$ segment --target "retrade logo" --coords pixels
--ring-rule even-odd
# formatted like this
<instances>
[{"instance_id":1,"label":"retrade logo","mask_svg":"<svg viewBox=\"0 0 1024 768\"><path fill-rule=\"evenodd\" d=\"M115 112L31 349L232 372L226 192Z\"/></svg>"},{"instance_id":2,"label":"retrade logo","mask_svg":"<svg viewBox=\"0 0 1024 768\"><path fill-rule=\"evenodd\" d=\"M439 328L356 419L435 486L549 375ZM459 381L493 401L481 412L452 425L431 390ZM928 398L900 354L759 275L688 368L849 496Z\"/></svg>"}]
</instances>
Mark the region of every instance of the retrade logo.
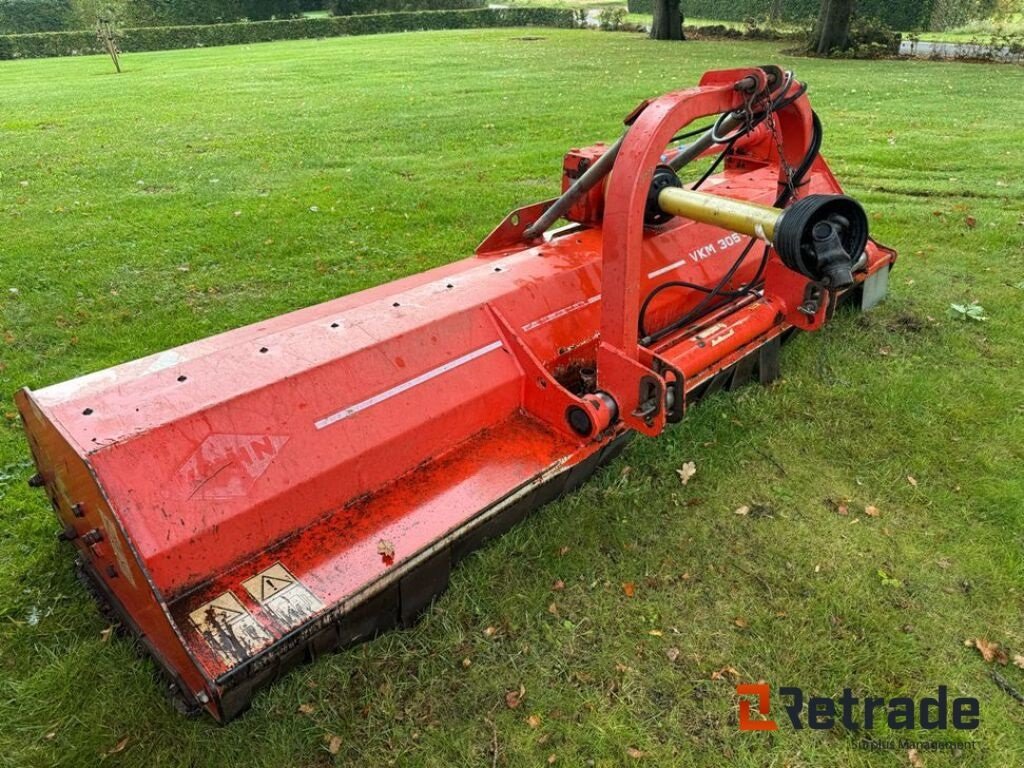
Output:
<instances>
[{"instance_id":1,"label":"retrade logo","mask_svg":"<svg viewBox=\"0 0 1024 768\"><path fill-rule=\"evenodd\" d=\"M778 730L777 722L770 719L751 719L751 700L741 698L739 704L739 726L741 731ZM767 716L770 711L770 689L767 683L741 684L736 686L737 694L741 696L756 696L758 701L757 710L763 716Z\"/></svg>"},{"instance_id":2,"label":"retrade logo","mask_svg":"<svg viewBox=\"0 0 1024 768\"><path fill-rule=\"evenodd\" d=\"M949 700L947 686L939 686L935 696L928 696L916 701L910 697L901 696L890 698L867 696L862 699L854 696L851 689L846 688L838 699L819 696L806 696L801 688L787 686L778 689L778 696L782 701L781 711L794 729L828 730L834 728L837 722L849 731L869 730L882 723L892 731L921 729L928 730L974 730L980 725L980 702L974 697L959 697ZM771 692L768 683L738 684L736 690L739 697L739 730L744 731L775 731L780 727L771 716ZM755 704L758 717L753 714Z\"/></svg>"}]
</instances>

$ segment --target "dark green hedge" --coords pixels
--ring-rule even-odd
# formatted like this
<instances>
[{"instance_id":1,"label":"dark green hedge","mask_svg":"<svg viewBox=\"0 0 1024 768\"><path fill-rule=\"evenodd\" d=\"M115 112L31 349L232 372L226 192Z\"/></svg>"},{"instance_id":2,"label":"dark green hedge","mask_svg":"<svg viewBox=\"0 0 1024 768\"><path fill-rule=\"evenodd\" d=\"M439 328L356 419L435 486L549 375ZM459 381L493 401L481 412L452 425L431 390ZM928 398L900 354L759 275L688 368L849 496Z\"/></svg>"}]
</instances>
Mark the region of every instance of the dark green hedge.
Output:
<instances>
[{"instance_id":1,"label":"dark green hedge","mask_svg":"<svg viewBox=\"0 0 1024 768\"><path fill-rule=\"evenodd\" d=\"M73 13L70 0L0 0L0 34L16 34L64 29Z\"/></svg>"},{"instance_id":2,"label":"dark green hedge","mask_svg":"<svg viewBox=\"0 0 1024 768\"><path fill-rule=\"evenodd\" d=\"M246 20L255 21L292 18L300 15L302 10L300 0L125 0L122 10L123 16L134 27L185 25L197 25L234 22Z\"/></svg>"},{"instance_id":3,"label":"dark green hedge","mask_svg":"<svg viewBox=\"0 0 1024 768\"><path fill-rule=\"evenodd\" d=\"M984 18L995 10L999 0L857 0L856 15L862 18L875 18L896 29L911 30L956 25L975 18ZM684 0L683 7L687 16L724 20L743 21L750 19L760 22L765 22L773 5L772 0ZM781 18L785 21L798 22L816 18L821 5L820 0L784 0L781 4ZM628 0L629 11L633 13L652 13L652 0Z\"/></svg>"},{"instance_id":4,"label":"dark green hedge","mask_svg":"<svg viewBox=\"0 0 1024 768\"><path fill-rule=\"evenodd\" d=\"M526 26L573 27L575 13L570 9L530 8L403 12L398 13L193 26L138 28L125 30L119 42L122 52L133 52L265 42L283 40L428 30ZM0 36L0 59L32 58L103 53L93 31L79 31Z\"/></svg>"},{"instance_id":5,"label":"dark green hedge","mask_svg":"<svg viewBox=\"0 0 1024 768\"><path fill-rule=\"evenodd\" d=\"M487 0L328 0L328 8L333 15L343 16L418 10L440 10L482 8L487 4Z\"/></svg>"}]
</instances>

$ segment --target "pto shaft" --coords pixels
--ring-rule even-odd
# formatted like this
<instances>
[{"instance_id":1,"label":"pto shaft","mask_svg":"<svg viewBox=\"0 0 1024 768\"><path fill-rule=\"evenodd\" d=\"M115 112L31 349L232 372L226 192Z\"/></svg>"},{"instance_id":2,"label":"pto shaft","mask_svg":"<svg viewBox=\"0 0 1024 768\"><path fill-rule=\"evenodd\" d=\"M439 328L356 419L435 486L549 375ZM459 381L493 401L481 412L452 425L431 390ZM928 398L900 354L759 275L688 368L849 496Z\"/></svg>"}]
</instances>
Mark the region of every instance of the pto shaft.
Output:
<instances>
[{"instance_id":1,"label":"pto shaft","mask_svg":"<svg viewBox=\"0 0 1024 768\"><path fill-rule=\"evenodd\" d=\"M644 216L647 226L659 226L678 216L756 238L772 245L787 267L807 277L836 289L846 288L853 284L853 264L859 259L868 239L868 222L862 208L854 199L841 195L809 195L782 209L683 188L682 183L671 167L662 164L654 171Z\"/></svg>"},{"instance_id":2,"label":"pto shaft","mask_svg":"<svg viewBox=\"0 0 1024 768\"><path fill-rule=\"evenodd\" d=\"M778 222L785 211L775 208L677 187L665 187L660 192L657 199L658 205L663 212L675 216L680 216L772 242Z\"/></svg>"}]
</instances>

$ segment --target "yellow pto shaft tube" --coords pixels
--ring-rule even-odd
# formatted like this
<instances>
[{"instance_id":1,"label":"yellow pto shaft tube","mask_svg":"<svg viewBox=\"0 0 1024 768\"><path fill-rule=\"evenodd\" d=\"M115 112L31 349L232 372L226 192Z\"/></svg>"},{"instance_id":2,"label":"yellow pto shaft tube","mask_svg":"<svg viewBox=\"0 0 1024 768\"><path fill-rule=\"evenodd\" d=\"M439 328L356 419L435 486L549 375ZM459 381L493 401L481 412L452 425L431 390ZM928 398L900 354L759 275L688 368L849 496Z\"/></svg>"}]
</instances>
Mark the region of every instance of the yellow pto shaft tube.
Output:
<instances>
[{"instance_id":1,"label":"yellow pto shaft tube","mask_svg":"<svg viewBox=\"0 0 1024 768\"><path fill-rule=\"evenodd\" d=\"M717 226L728 230L755 237L768 242L773 241L777 224L784 211L773 207L727 198L673 186L662 189L658 195L657 201L662 212Z\"/></svg>"}]
</instances>

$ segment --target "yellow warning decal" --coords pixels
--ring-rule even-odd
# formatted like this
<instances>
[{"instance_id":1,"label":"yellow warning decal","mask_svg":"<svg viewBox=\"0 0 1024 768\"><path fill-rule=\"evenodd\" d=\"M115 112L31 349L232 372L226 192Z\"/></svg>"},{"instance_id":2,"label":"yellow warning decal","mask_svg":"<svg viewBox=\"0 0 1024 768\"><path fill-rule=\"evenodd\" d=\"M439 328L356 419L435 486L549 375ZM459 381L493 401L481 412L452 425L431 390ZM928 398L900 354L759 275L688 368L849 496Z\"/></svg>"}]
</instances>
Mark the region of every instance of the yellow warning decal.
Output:
<instances>
[{"instance_id":1,"label":"yellow warning decal","mask_svg":"<svg viewBox=\"0 0 1024 768\"><path fill-rule=\"evenodd\" d=\"M279 562L243 582L243 587L261 606L285 626L289 628L301 623L323 608L323 603Z\"/></svg>"},{"instance_id":2,"label":"yellow warning decal","mask_svg":"<svg viewBox=\"0 0 1024 768\"><path fill-rule=\"evenodd\" d=\"M233 593L228 591L201 606L189 614L190 621L197 631L228 666L236 665L273 641L271 635L262 627Z\"/></svg>"}]
</instances>

